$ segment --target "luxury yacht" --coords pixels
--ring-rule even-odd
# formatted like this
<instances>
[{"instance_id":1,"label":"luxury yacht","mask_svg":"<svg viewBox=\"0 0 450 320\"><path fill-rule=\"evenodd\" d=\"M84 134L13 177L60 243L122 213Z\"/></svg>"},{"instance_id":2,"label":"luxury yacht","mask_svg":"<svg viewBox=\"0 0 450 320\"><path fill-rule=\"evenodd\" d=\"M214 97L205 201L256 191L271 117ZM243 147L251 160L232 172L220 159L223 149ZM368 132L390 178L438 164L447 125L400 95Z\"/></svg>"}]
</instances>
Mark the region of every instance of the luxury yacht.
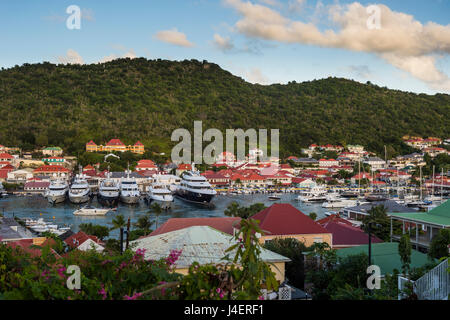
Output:
<instances>
[{"instance_id":1,"label":"luxury yacht","mask_svg":"<svg viewBox=\"0 0 450 320\"><path fill-rule=\"evenodd\" d=\"M139 202L140 196L140 192L135 178L130 178L130 169L125 172L127 173L127 177L122 179L120 185L120 199L123 203L130 204L136 204Z\"/></svg>"},{"instance_id":2,"label":"luxury yacht","mask_svg":"<svg viewBox=\"0 0 450 320\"><path fill-rule=\"evenodd\" d=\"M91 194L91 190L89 185L86 179L86 175L79 173L81 174L77 174L72 184L69 189L69 200L73 203L84 203L88 201L89 201Z\"/></svg>"},{"instance_id":3,"label":"luxury yacht","mask_svg":"<svg viewBox=\"0 0 450 320\"><path fill-rule=\"evenodd\" d=\"M182 180L176 191L175 195L179 198L185 201L189 202L202 204L206 204L210 203L213 198L217 193L211 186L205 177L200 175L195 169L193 163L192 167L192 171L186 171L181 175Z\"/></svg>"},{"instance_id":4,"label":"luxury yacht","mask_svg":"<svg viewBox=\"0 0 450 320\"><path fill-rule=\"evenodd\" d=\"M323 208L343 208L356 206L360 203L356 200L347 199L336 195L329 195L327 196L326 197L326 201L322 205Z\"/></svg>"},{"instance_id":5,"label":"luxury yacht","mask_svg":"<svg viewBox=\"0 0 450 320\"><path fill-rule=\"evenodd\" d=\"M146 197L149 204L153 202L158 202L161 206L166 208L169 207L174 200L172 194L167 185L162 182L155 180L151 185L147 193L147 197Z\"/></svg>"},{"instance_id":6,"label":"luxury yacht","mask_svg":"<svg viewBox=\"0 0 450 320\"><path fill-rule=\"evenodd\" d=\"M100 183L99 190L97 197L98 201L103 205L110 206L115 206L118 204L120 193L120 189L118 184L114 180L110 178L110 174L108 172L108 177Z\"/></svg>"},{"instance_id":7,"label":"luxury yacht","mask_svg":"<svg viewBox=\"0 0 450 320\"><path fill-rule=\"evenodd\" d=\"M326 200L327 192L325 188L321 187L315 187L305 191L302 191L298 197L298 200L304 202L325 202Z\"/></svg>"},{"instance_id":8,"label":"luxury yacht","mask_svg":"<svg viewBox=\"0 0 450 320\"><path fill-rule=\"evenodd\" d=\"M3 185L1 181L0 183L0 198L5 196L7 195L6 190L5 190Z\"/></svg>"},{"instance_id":9,"label":"luxury yacht","mask_svg":"<svg viewBox=\"0 0 450 320\"><path fill-rule=\"evenodd\" d=\"M67 194L69 190L69 186L67 182L63 180L52 180L50 184L48 190L46 194L47 199L50 203L55 204L63 202L66 200Z\"/></svg>"}]
</instances>

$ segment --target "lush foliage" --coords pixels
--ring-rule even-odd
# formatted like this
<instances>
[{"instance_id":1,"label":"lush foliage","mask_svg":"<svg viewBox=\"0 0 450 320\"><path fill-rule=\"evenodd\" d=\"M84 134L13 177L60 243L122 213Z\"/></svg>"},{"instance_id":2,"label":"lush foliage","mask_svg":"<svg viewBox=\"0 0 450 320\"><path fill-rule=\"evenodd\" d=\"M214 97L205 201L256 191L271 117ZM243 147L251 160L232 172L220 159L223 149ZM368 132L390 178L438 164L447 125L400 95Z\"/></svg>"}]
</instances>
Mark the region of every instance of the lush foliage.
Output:
<instances>
[{"instance_id":1,"label":"lush foliage","mask_svg":"<svg viewBox=\"0 0 450 320\"><path fill-rule=\"evenodd\" d=\"M436 259L440 259L444 257L448 257L449 256L448 247L450 244L450 230L448 229L443 229L439 230L438 234L434 236L431 242L429 252L429 256Z\"/></svg>"},{"instance_id":2,"label":"lush foliage","mask_svg":"<svg viewBox=\"0 0 450 320\"><path fill-rule=\"evenodd\" d=\"M265 243L264 247L269 250L277 253L290 259L290 262L286 263L285 268L285 276L288 283L299 289L304 289L305 275L304 259L304 255L309 249L301 242L296 239L292 238L277 238L273 240Z\"/></svg>"},{"instance_id":3,"label":"lush foliage","mask_svg":"<svg viewBox=\"0 0 450 320\"><path fill-rule=\"evenodd\" d=\"M169 152L171 146L170 137L173 130L177 128L193 129L193 120L203 120L205 127L223 130L230 128L280 128L280 156L300 154L300 149L314 142L321 144L360 144L383 155L386 144L389 157L399 154L405 146L400 140L404 134L446 137L450 136L450 97L444 94L428 95L403 92L338 78L332 78L301 83L291 82L287 85L275 84L268 86L250 84L213 64L206 61L186 60L180 62L139 58L115 60L107 63L86 65L55 65L47 62L33 65L27 64L0 71L0 135L3 145L19 146L31 150L36 146L58 145L74 155L85 150L85 143L92 139L98 144L103 143L114 137L121 138L127 145L141 140L150 152Z\"/></svg>"},{"instance_id":4,"label":"lush foliage","mask_svg":"<svg viewBox=\"0 0 450 320\"><path fill-rule=\"evenodd\" d=\"M363 218L361 227L367 234L369 231L369 223L371 227L371 234L376 236L384 241L390 241L390 232L391 222L389 217L388 217L386 208L382 205L378 206L374 206L368 211L368 215ZM393 234L400 234L400 222L394 220L392 222L393 230Z\"/></svg>"},{"instance_id":5,"label":"lush foliage","mask_svg":"<svg viewBox=\"0 0 450 320\"><path fill-rule=\"evenodd\" d=\"M233 202L229 204L224 212L225 215L228 216L235 217L239 217L243 219L246 219L261 211L265 209L267 207L262 203L257 203L253 204L248 207L241 207L237 202Z\"/></svg>"}]
</instances>

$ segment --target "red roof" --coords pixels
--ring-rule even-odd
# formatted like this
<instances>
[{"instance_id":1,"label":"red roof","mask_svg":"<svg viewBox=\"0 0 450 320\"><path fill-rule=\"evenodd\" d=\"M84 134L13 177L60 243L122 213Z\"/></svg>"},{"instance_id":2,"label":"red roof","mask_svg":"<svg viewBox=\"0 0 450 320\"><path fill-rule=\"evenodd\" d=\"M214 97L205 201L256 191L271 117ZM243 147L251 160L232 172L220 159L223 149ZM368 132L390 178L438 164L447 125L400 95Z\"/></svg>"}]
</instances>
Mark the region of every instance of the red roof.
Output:
<instances>
[{"instance_id":1,"label":"red roof","mask_svg":"<svg viewBox=\"0 0 450 320\"><path fill-rule=\"evenodd\" d=\"M95 170L95 169L92 165L88 165L84 167L83 170L84 171L91 170Z\"/></svg>"},{"instance_id":2,"label":"red roof","mask_svg":"<svg viewBox=\"0 0 450 320\"><path fill-rule=\"evenodd\" d=\"M7 153L0 153L0 159L14 159L14 157Z\"/></svg>"},{"instance_id":3,"label":"red roof","mask_svg":"<svg viewBox=\"0 0 450 320\"><path fill-rule=\"evenodd\" d=\"M75 248L79 246L87 240L90 239L97 243L98 244L102 244L102 243L96 236L88 235L82 231L80 231L77 233L72 235L63 241L67 244L67 245L73 248Z\"/></svg>"},{"instance_id":4,"label":"red roof","mask_svg":"<svg viewBox=\"0 0 450 320\"><path fill-rule=\"evenodd\" d=\"M139 141L138 140L135 144L135 146L143 146L143 144Z\"/></svg>"},{"instance_id":5,"label":"red roof","mask_svg":"<svg viewBox=\"0 0 450 320\"><path fill-rule=\"evenodd\" d=\"M209 226L220 231L230 234L233 234L233 225L238 224L242 218L236 217L217 217L213 218L171 218L165 223L150 234L152 236L161 234L182 229L194 226Z\"/></svg>"},{"instance_id":6,"label":"red roof","mask_svg":"<svg viewBox=\"0 0 450 320\"><path fill-rule=\"evenodd\" d=\"M96 144L97 143L93 142L93 140L89 141L86 145L95 145L96 147Z\"/></svg>"},{"instance_id":7,"label":"red roof","mask_svg":"<svg viewBox=\"0 0 450 320\"><path fill-rule=\"evenodd\" d=\"M154 161L153 161L149 159L143 159L138 161L138 165L153 165L155 164Z\"/></svg>"},{"instance_id":8,"label":"red roof","mask_svg":"<svg viewBox=\"0 0 450 320\"><path fill-rule=\"evenodd\" d=\"M262 230L267 232L267 235L312 234L330 233L327 230L303 213L289 204L273 204L273 205L265 209L251 217L253 219L260 220L259 224Z\"/></svg>"},{"instance_id":9,"label":"red roof","mask_svg":"<svg viewBox=\"0 0 450 320\"><path fill-rule=\"evenodd\" d=\"M126 146L119 140L121 139L112 139L105 145L110 146Z\"/></svg>"},{"instance_id":10,"label":"red roof","mask_svg":"<svg viewBox=\"0 0 450 320\"><path fill-rule=\"evenodd\" d=\"M21 248L24 252L28 253L32 257L40 257L42 254L42 250L40 249L48 245L51 247L55 245L56 243L55 239L48 238L38 247L32 247L33 245L33 239L25 239L9 242L8 241L7 246L9 246L14 249L17 248ZM52 249L51 248L51 253L57 257L59 257L59 255Z\"/></svg>"},{"instance_id":11,"label":"red roof","mask_svg":"<svg viewBox=\"0 0 450 320\"><path fill-rule=\"evenodd\" d=\"M191 170L192 168L191 164L180 164L177 169L180 170Z\"/></svg>"},{"instance_id":12,"label":"red roof","mask_svg":"<svg viewBox=\"0 0 450 320\"><path fill-rule=\"evenodd\" d=\"M70 172L70 170L61 166L55 165L44 165L38 168L33 171L34 173L45 172Z\"/></svg>"},{"instance_id":13,"label":"red roof","mask_svg":"<svg viewBox=\"0 0 450 320\"><path fill-rule=\"evenodd\" d=\"M30 181L25 183L24 188L48 188L50 184L50 182L40 181Z\"/></svg>"},{"instance_id":14,"label":"red roof","mask_svg":"<svg viewBox=\"0 0 450 320\"><path fill-rule=\"evenodd\" d=\"M8 163L8 164L1 167L0 170L10 171L15 170L15 166L14 168L11 164Z\"/></svg>"},{"instance_id":15,"label":"red roof","mask_svg":"<svg viewBox=\"0 0 450 320\"><path fill-rule=\"evenodd\" d=\"M357 227L338 221L331 221L323 225L328 232L332 233L332 246L351 246L364 245L369 243L368 235L364 231ZM371 241L374 243L379 243L384 242L376 236L372 235Z\"/></svg>"}]
</instances>

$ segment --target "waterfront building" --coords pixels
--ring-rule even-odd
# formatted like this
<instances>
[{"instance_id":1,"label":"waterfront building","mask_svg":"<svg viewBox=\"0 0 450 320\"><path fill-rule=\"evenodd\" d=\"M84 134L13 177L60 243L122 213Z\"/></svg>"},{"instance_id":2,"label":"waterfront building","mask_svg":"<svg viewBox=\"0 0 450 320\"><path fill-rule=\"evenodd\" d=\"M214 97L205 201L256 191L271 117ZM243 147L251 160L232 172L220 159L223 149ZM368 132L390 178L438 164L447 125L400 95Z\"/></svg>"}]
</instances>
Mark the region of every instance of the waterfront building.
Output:
<instances>
[{"instance_id":1,"label":"waterfront building","mask_svg":"<svg viewBox=\"0 0 450 320\"><path fill-rule=\"evenodd\" d=\"M57 165L43 165L33 171L33 176L43 175L57 178L61 178L68 179L70 174L70 170L61 166Z\"/></svg>"},{"instance_id":2,"label":"waterfront building","mask_svg":"<svg viewBox=\"0 0 450 320\"><path fill-rule=\"evenodd\" d=\"M50 183L51 182L43 181L28 181L30 182L26 182L24 186L24 191L30 193L43 194L48 190Z\"/></svg>"},{"instance_id":3,"label":"waterfront building","mask_svg":"<svg viewBox=\"0 0 450 320\"><path fill-rule=\"evenodd\" d=\"M15 170L7 173L7 182L12 183L20 184L24 184L28 180L34 177L31 171L30 170L32 169L28 169L26 170L23 169L19 170Z\"/></svg>"}]
</instances>

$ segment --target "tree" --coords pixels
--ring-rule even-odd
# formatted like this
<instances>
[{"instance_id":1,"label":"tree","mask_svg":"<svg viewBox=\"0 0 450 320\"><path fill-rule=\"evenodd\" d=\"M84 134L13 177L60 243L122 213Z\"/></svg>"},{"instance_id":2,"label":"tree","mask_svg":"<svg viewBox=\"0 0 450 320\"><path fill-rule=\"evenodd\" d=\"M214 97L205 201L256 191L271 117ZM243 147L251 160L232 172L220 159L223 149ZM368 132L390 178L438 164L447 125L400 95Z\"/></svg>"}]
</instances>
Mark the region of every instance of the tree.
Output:
<instances>
[{"instance_id":1,"label":"tree","mask_svg":"<svg viewBox=\"0 0 450 320\"><path fill-rule=\"evenodd\" d=\"M237 202L233 202L228 205L226 211L225 209L224 214L227 216L235 217L239 217L243 219L246 219L261 211L265 209L267 207L262 203L257 203L253 204L248 207L241 207Z\"/></svg>"},{"instance_id":2,"label":"tree","mask_svg":"<svg viewBox=\"0 0 450 320\"><path fill-rule=\"evenodd\" d=\"M155 223L152 221L150 221L149 217L145 215L146 216L141 216L139 217L137 222L133 225L139 229L143 230L144 232L148 234L151 230L150 231L151 226Z\"/></svg>"},{"instance_id":3,"label":"tree","mask_svg":"<svg viewBox=\"0 0 450 320\"><path fill-rule=\"evenodd\" d=\"M363 218L361 227L364 232L368 233L369 229L369 223L373 223L371 224L377 227L371 228L371 233L384 241L390 241L390 219L387 214L387 209L382 205L372 207L368 212L368 215ZM399 227L399 223L393 220L393 227L396 233L398 233Z\"/></svg>"},{"instance_id":4,"label":"tree","mask_svg":"<svg viewBox=\"0 0 450 320\"><path fill-rule=\"evenodd\" d=\"M409 274L410 265L411 261L411 253L412 247L409 236L408 234L405 234L401 237L398 249L402 264L402 270L404 275Z\"/></svg>"},{"instance_id":5,"label":"tree","mask_svg":"<svg viewBox=\"0 0 450 320\"><path fill-rule=\"evenodd\" d=\"M448 257L449 256L448 247L450 244L450 229L441 229L438 233L438 234L434 236L431 242L430 247L428 254L431 258L440 259L444 257Z\"/></svg>"},{"instance_id":6,"label":"tree","mask_svg":"<svg viewBox=\"0 0 450 320\"><path fill-rule=\"evenodd\" d=\"M94 225L91 223L84 223L79 225L80 230L84 232L89 235L93 235L97 237L101 240L105 239L104 238L109 236L109 228L105 226L98 225Z\"/></svg>"},{"instance_id":7,"label":"tree","mask_svg":"<svg viewBox=\"0 0 450 320\"><path fill-rule=\"evenodd\" d=\"M273 240L265 243L264 247L269 250L277 253L290 259L291 261L286 264L286 269L285 274L288 281L293 286L303 290L304 288L305 275L304 264L304 254L308 249L305 244L293 238L276 238Z\"/></svg>"},{"instance_id":8,"label":"tree","mask_svg":"<svg viewBox=\"0 0 450 320\"><path fill-rule=\"evenodd\" d=\"M121 214L119 215L117 215L112 221L112 227L110 229L111 231L114 230L118 229L123 228L126 226L127 222L125 220L123 215Z\"/></svg>"},{"instance_id":9,"label":"tree","mask_svg":"<svg viewBox=\"0 0 450 320\"><path fill-rule=\"evenodd\" d=\"M158 221L159 217L162 212L162 209L160 205L156 202L155 202L150 206L150 210L149 213L153 213L155 216L156 226L154 227L158 228Z\"/></svg>"},{"instance_id":10,"label":"tree","mask_svg":"<svg viewBox=\"0 0 450 320\"><path fill-rule=\"evenodd\" d=\"M311 212L309 215L309 216L312 220L316 220L317 218L317 214L315 212Z\"/></svg>"}]
</instances>

